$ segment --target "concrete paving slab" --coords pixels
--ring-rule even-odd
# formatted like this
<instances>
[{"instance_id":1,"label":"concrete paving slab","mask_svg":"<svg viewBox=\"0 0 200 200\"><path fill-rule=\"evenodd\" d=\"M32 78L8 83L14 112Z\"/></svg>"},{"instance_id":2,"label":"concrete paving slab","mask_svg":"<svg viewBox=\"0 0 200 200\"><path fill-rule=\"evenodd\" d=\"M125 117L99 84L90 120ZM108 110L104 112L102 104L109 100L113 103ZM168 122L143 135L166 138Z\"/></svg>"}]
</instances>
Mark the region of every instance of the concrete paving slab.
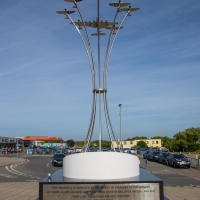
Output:
<instances>
[{"instance_id":1,"label":"concrete paving slab","mask_svg":"<svg viewBox=\"0 0 200 200\"><path fill-rule=\"evenodd\" d=\"M16 164L21 162L25 162L26 160L27 159L21 158L19 158L15 157L17 158L11 157L0 157L0 167L7 166L12 164Z\"/></svg>"}]
</instances>

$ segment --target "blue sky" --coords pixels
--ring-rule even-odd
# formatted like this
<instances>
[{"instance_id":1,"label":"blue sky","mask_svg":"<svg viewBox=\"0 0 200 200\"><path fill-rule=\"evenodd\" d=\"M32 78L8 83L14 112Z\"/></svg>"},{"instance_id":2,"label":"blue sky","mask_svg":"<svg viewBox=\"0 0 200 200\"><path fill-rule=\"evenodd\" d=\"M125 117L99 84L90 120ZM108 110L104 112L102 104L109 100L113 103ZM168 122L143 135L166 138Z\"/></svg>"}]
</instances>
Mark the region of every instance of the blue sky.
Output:
<instances>
[{"instance_id":1,"label":"blue sky","mask_svg":"<svg viewBox=\"0 0 200 200\"><path fill-rule=\"evenodd\" d=\"M0 136L18 136L37 135L58 136L66 139L82 140L88 129L92 105L92 83L89 65L85 51L79 36L73 26L61 15L56 14L56 10L71 9L73 4L58 0L33 0L5 0L0 2L0 118ZM200 17L200 0L170 0L166 1L156 0L130 0L132 7L140 7L139 11L133 12L131 17L127 18L116 40L111 57L108 74L108 103L111 120L117 138L119 138L120 128L120 120L118 103L122 104L122 139L140 136L154 137L158 135L172 137L176 133L191 127L200 127ZM84 0L79 5L85 20L95 20L97 16L95 0ZM101 10L100 19L112 21L116 9L106 5L114 1L100 0ZM103 59L108 34L106 30L107 36L101 37L101 54ZM97 37L91 37L95 58L95 62L97 65ZM102 109L103 133L103 139L109 139L105 125L104 114ZM98 139L98 112L97 114L93 140ZM75 12L71 17L76 21L80 18ZM125 13L120 13L118 21L122 19ZM95 29L89 29L89 33L94 33Z\"/></svg>"}]
</instances>

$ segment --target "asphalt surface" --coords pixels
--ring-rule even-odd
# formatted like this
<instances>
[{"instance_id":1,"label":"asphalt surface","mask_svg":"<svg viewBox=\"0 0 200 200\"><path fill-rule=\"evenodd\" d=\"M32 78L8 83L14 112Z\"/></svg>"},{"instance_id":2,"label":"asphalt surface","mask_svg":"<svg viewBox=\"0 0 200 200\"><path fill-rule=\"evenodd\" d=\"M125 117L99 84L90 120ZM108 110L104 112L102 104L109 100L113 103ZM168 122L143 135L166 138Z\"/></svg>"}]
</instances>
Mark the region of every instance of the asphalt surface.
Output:
<instances>
[{"instance_id":1,"label":"asphalt surface","mask_svg":"<svg viewBox=\"0 0 200 200\"><path fill-rule=\"evenodd\" d=\"M16 199L16 193L21 190L21 194L19 193L17 197L20 199L38 199L38 182L42 179L46 177L48 173L53 173L63 167L56 167L52 166L51 161L52 155L27 155L23 153L18 156L24 161L16 164L9 164L5 166L0 166L0 184L1 190L0 195L0 199L5 199L12 200ZM188 200L199 200L200 194L200 170L192 168L188 169L184 168L174 168L164 165L160 164L156 162L147 161L147 164L143 165L143 168L155 175L163 180L164 186L165 195L171 200L181 200L179 199ZM10 158L11 160L15 160L17 154L9 154L5 155L0 155L0 162L2 157ZM141 162L145 160L141 160Z\"/></svg>"},{"instance_id":2,"label":"asphalt surface","mask_svg":"<svg viewBox=\"0 0 200 200\"><path fill-rule=\"evenodd\" d=\"M56 167L52 166L51 161L51 159L52 155L32 155L30 156L24 155L20 157L25 159L23 160L25 161L15 164L9 165L2 167L0 167L0 182L37 182L46 177L47 177L48 173L53 173L62 167ZM7 155L11 158L14 156L12 155ZM6 155L2 155L5 156L7 156Z\"/></svg>"},{"instance_id":3,"label":"asphalt surface","mask_svg":"<svg viewBox=\"0 0 200 200\"><path fill-rule=\"evenodd\" d=\"M142 165L145 169L159 178L162 179L165 186L191 186L200 187L200 171L199 169L191 168L175 168L168 166L155 162L145 160L141 158L141 156L139 156L141 160L141 163L147 163L146 165Z\"/></svg>"}]
</instances>

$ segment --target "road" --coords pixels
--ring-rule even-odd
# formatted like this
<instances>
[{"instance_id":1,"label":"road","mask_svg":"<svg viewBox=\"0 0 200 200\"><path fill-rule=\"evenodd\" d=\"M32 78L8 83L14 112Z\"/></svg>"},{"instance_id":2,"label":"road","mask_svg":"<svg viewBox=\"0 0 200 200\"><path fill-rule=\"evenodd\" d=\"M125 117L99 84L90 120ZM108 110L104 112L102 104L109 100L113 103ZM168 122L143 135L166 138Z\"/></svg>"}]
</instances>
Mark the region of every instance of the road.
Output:
<instances>
[{"instance_id":1,"label":"road","mask_svg":"<svg viewBox=\"0 0 200 200\"><path fill-rule=\"evenodd\" d=\"M32 155L20 154L20 157L26 158L24 162L13 165L5 166L0 168L0 187L1 185L0 199L6 199L10 200L21 199L31 199L38 200L38 182L42 179L46 177L48 173L53 173L62 167L55 167L51 165L51 159L52 155ZM167 197L171 200L199 200L200 192L200 170L194 169L193 168L187 169L177 169L153 162L147 162L147 165L142 166L147 170L163 180L164 184L164 192ZM8 154L6 155L0 155L0 160L2 156L11 157L16 157L16 154Z\"/></svg>"},{"instance_id":2,"label":"road","mask_svg":"<svg viewBox=\"0 0 200 200\"><path fill-rule=\"evenodd\" d=\"M158 162L147 161L147 165L143 165L146 170L163 180L164 186L191 186L200 187L200 170L192 168L175 168L161 164L157 163ZM144 160L140 158L142 163Z\"/></svg>"},{"instance_id":3,"label":"road","mask_svg":"<svg viewBox=\"0 0 200 200\"><path fill-rule=\"evenodd\" d=\"M21 154L19 155L27 160L22 163L17 164L4 167L0 167L0 182L37 182L43 178L47 177L48 173L53 173L63 167L54 167L51 163L51 159L52 155L31 155ZM182 168L174 168L164 165L160 164L156 162L147 161L147 164L143 166L148 171L163 180L165 186L189 186L200 187L200 170L192 168L188 169ZM5 156L16 156L11 154L9 155L2 155ZM143 159L140 157L139 155L140 159Z\"/></svg>"},{"instance_id":4,"label":"road","mask_svg":"<svg viewBox=\"0 0 200 200\"><path fill-rule=\"evenodd\" d=\"M59 169L63 168L61 167L56 167L52 166L51 161L51 155L32 155L30 156L22 155L20 156L26 159L26 161L25 162L12 165L3 167L0 167L0 182L37 182L46 177L47 177L48 173L53 173ZM4 155L8 157L10 157L15 156L11 154L12 155Z\"/></svg>"}]
</instances>

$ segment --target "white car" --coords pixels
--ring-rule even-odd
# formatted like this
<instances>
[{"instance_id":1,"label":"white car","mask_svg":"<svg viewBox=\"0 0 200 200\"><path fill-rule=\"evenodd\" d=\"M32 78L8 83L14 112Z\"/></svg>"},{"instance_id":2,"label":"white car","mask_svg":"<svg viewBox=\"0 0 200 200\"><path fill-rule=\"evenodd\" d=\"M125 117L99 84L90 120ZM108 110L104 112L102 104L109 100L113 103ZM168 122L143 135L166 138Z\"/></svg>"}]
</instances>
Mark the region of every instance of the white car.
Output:
<instances>
[{"instance_id":1,"label":"white car","mask_svg":"<svg viewBox=\"0 0 200 200\"><path fill-rule=\"evenodd\" d=\"M82 152L82 148L76 148L75 151L75 153L81 153Z\"/></svg>"},{"instance_id":2,"label":"white car","mask_svg":"<svg viewBox=\"0 0 200 200\"><path fill-rule=\"evenodd\" d=\"M68 150L68 154L72 154L76 152L75 151L74 148L69 148Z\"/></svg>"},{"instance_id":3,"label":"white car","mask_svg":"<svg viewBox=\"0 0 200 200\"><path fill-rule=\"evenodd\" d=\"M131 148L130 150L130 154L136 154L137 152L138 151L134 148Z\"/></svg>"}]
</instances>

